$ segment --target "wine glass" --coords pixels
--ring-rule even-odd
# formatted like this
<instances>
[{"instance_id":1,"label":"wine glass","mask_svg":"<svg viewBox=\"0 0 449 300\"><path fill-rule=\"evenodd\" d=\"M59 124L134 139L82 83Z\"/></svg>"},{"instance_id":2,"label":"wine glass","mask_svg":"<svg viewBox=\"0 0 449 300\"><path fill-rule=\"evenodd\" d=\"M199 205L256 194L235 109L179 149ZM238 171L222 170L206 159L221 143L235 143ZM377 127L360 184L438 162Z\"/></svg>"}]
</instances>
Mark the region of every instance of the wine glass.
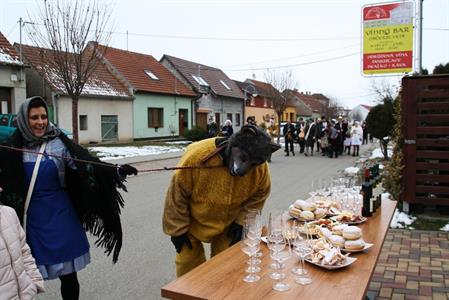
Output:
<instances>
[{"instance_id":1,"label":"wine glass","mask_svg":"<svg viewBox=\"0 0 449 300\"><path fill-rule=\"evenodd\" d=\"M312 280L308 274L307 270L305 268L305 258L313 252L310 241L307 237L307 239L303 239L298 241L299 242L295 244L295 247L294 252L298 255L300 259L302 272L295 277L295 282L302 285L306 285L312 283Z\"/></svg>"},{"instance_id":2,"label":"wine glass","mask_svg":"<svg viewBox=\"0 0 449 300\"><path fill-rule=\"evenodd\" d=\"M288 260L291 256L291 247L286 247L286 243L284 239L283 239L278 242L273 244L272 246L272 250L270 253L270 257L276 261L278 261L277 262L279 266L279 273L280 275L278 281L272 286L273 290L280 291L285 291L289 290L290 286L282 281L286 276L282 271L284 268L284 262Z\"/></svg>"},{"instance_id":3,"label":"wine glass","mask_svg":"<svg viewBox=\"0 0 449 300\"><path fill-rule=\"evenodd\" d=\"M314 179L313 181L312 179L311 187L311 191L309 191L309 193L312 197L311 201L312 200L313 201L315 200L315 196L318 194L319 186L319 179Z\"/></svg>"},{"instance_id":4,"label":"wine glass","mask_svg":"<svg viewBox=\"0 0 449 300\"><path fill-rule=\"evenodd\" d=\"M242 239L240 244L242 252L249 256L251 262L251 258L259 251L260 247L260 240L250 238L247 234L248 230L247 231L247 226L244 226L242 233ZM249 270L249 274L244 277L243 280L250 283L252 282L256 282L260 280L260 276L256 275L254 271L254 266L255 265L251 264L247 271L248 272Z\"/></svg>"}]
</instances>

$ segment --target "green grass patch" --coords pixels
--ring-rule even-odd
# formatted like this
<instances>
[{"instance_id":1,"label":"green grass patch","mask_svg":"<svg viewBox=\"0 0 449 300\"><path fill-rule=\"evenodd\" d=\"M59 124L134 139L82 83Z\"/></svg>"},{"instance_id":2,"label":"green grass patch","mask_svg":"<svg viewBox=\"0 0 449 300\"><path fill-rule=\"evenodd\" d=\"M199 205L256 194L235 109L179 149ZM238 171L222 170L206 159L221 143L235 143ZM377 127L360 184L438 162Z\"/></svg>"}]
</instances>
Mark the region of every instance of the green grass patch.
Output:
<instances>
[{"instance_id":1,"label":"green grass patch","mask_svg":"<svg viewBox=\"0 0 449 300\"><path fill-rule=\"evenodd\" d=\"M449 218L436 218L432 217L420 216L418 215L416 220L409 226L407 227L411 227L416 230L427 230L438 231L447 224L449 223Z\"/></svg>"}]
</instances>

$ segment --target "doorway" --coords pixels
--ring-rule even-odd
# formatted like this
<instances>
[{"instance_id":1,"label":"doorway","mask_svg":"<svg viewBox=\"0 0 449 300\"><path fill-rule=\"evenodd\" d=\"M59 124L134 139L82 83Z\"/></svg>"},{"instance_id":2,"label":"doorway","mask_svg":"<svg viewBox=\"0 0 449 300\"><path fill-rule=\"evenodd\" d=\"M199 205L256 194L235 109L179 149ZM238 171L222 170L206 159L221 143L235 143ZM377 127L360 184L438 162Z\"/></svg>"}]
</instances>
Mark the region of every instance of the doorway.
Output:
<instances>
[{"instance_id":1,"label":"doorway","mask_svg":"<svg viewBox=\"0 0 449 300\"><path fill-rule=\"evenodd\" d=\"M6 88L0 87L0 113L4 114L12 112L11 111L11 90L10 88Z\"/></svg>"},{"instance_id":2,"label":"doorway","mask_svg":"<svg viewBox=\"0 0 449 300\"><path fill-rule=\"evenodd\" d=\"M188 110L186 109L179 109L179 118L178 122L179 122L178 126L179 130L179 136L184 136L185 133L185 129L188 128Z\"/></svg>"},{"instance_id":3,"label":"doorway","mask_svg":"<svg viewBox=\"0 0 449 300\"><path fill-rule=\"evenodd\" d=\"M117 115L102 115L101 118L101 128L102 140L105 141L117 141L118 137L118 119Z\"/></svg>"}]
</instances>

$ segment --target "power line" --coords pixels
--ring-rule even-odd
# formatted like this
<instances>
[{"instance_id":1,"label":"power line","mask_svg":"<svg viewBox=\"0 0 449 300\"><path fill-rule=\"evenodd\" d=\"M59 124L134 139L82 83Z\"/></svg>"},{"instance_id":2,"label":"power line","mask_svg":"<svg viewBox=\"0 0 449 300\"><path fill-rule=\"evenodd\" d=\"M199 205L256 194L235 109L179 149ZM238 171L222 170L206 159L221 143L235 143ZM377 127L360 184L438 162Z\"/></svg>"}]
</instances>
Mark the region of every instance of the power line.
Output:
<instances>
[{"instance_id":1,"label":"power line","mask_svg":"<svg viewBox=\"0 0 449 300\"><path fill-rule=\"evenodd\" d=\"M258 64L285 60L300 58L308 56L313 56L313 55L326 53L338 50L350 48L355 46L359 46L358 42L357 44L354 44L342 47L336 48L320 51L308 53L296 56L281 58L269 60L260 61L256 62L233 65L225 66L223 67L227 68L241 66Z\"/></svg>"},{"instance_id":2,"label":"power line","mask_svg":"<svg viewBox=\"0 0 449 300\"><path fill-rule=\"evenodd\" d=\"M340 56L333 57L325 59L307 62L296 64L287 65L281 66L276 66L259 68L243 69L224 69L227 71L233 71L237 72L242 71L255 71L260 70L275 69L288 68L300 66L307 65L324 62L329 61L336 60L356 55L360 54L360 52L354 52L356 53L352 53Z\"/></svg>"},{"instance_id":3,"label":"power line","mask_svg":"<svg viewBox=\"0 0 449 300\"><path fill-rule=\"evenodd\" d=\"M441 31L449 31L449 28L424 28L424 30Z\"/></svg>"},{"instance_id":4,"label":"power line","mask_svg":"<svg viewBox=\"0 0 449 300\"><path fill-rule=\"evenodd\" d=\"M267 42L279 42L302 41L326 41L347 40L351 40L360 39L359 36L338 37L308 38L245 38L225 37L203 36L194 36L172 35L153 34L143 33L124 32L114 31L105 31L105 33L123 35L139 36L148 37L158 38L177 39L205 40L222 41L244 41ZM46 26L43 24L35 23L35 25L42 26ZM94 29L90 31L95 31Z\"/></svg>"}]
</instances>

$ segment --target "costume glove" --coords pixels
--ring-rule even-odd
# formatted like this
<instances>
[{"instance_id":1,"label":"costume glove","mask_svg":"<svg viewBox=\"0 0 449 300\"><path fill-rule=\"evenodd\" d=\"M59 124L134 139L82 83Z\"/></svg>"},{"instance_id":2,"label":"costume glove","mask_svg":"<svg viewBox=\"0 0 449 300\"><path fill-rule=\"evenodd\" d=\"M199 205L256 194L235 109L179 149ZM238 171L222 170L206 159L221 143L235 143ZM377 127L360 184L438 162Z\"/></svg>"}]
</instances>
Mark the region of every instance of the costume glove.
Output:
<instances>
[{"instance_id":1,"label":"costume glove","mask_svg":"<svg viewBox=\"0 0 449 300\"><path fill-rule=\"evenodd\" d=\"M189 238L187 233L182 234L182 235L174 237L172 235L171 240L175 247L177 253L180 253L184 244L185 244L191 249L192 249L192 245Z\"/></svg>"},{"instance_id":2,"label":"costume glove","mask_svg":"<svg viewBox=\"0 0 449 300\"><path fill-rule=\"evenodd\" d=\"M230 242L230 246L240 241L242 237L243 226L233 222L229 227L227 235L231 240Z\"/></svg>"},{"instance_id":3,"label":"costume glove","mask_svg":"<svg viewBox=\"0 0 449 300\"><path fill-rule=\"evenodd\" d=\"M123 176L130 175L137 175L138 173L137 169L127 164L123 165L121 165L118 170L119 174Z\"/></svg>"}]
</instances>

